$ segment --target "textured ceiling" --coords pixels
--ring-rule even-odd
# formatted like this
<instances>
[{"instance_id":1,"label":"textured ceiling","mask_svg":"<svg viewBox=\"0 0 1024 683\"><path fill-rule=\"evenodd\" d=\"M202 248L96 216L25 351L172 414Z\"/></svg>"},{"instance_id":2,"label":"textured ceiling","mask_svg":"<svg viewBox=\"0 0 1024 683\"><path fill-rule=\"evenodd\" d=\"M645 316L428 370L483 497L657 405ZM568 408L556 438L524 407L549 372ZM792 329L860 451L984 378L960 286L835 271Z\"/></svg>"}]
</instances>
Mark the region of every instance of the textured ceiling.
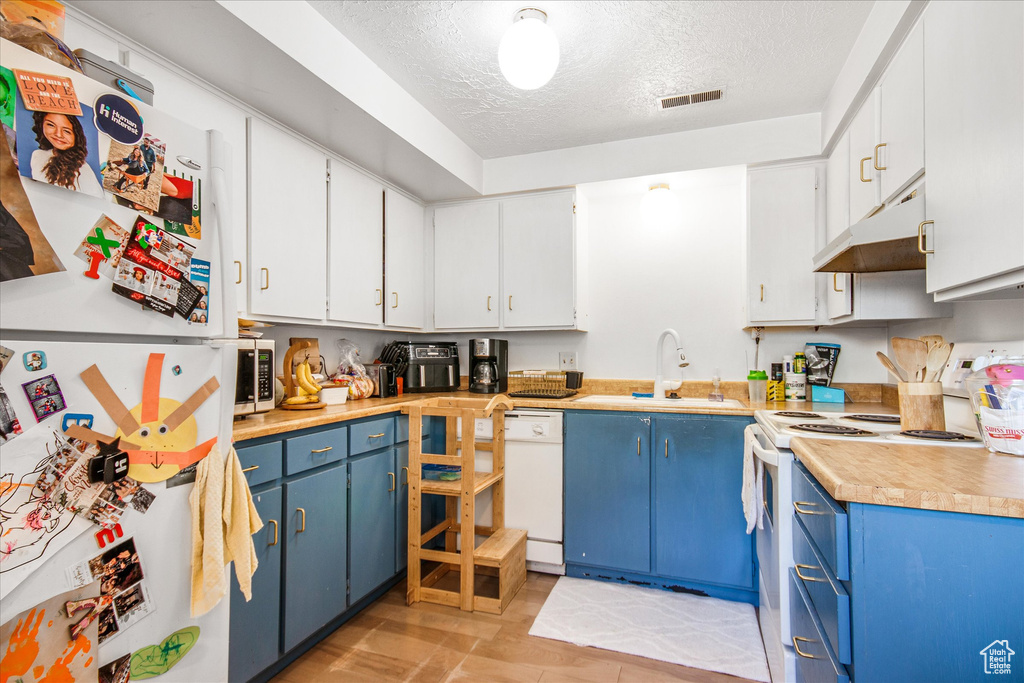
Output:
<instances>
[{"instance_id":1,"label":"textured ceiling","mask_svg":"<svg viewBox=\"0 0 1024 683\"><path fill-rule=\"evenodd\" d=\"M732 2L650 1L419 1L399 0L345 1L311 0L310 4L427 109L485 159L675 132L720 125L819 111L874 3L858 1L809 2L788 0ZM558 71L547 85L536 91L518 91L504 80L497 65L497 46L516 9L535 5L548 12L548 22L560 40L561 56ZM720 87L726 88L724 100L662 111L657 108L658 97Z\"/></svg>"}]
</instances>

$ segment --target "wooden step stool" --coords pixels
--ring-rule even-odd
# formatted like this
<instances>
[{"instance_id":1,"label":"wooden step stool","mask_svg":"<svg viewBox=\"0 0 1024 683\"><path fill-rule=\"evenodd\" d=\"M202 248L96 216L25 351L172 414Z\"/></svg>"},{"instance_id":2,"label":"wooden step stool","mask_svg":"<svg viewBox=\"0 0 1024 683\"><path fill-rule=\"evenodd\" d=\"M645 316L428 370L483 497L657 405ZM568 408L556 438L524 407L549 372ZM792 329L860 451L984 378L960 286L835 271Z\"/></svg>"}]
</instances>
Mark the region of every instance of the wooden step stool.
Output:
<instances>
[{"instance_id":1,"label":"wooden step stool","mask_svg":"<svg viewBox=\"0 0 1024 683\"><path fill-rule=\"evenodd\" d=\"M525 560L526 531L504 528L504 411L513 407L511 400L501 394L486 402L480 399L427 399L402 407L409 415L409 540L407 590L407 604L421 601L459 607L464 610L501 614L526 580ZM422 453L422 419L426 416L443 416L446 420L445 454ZM427 532L421 533L423 493L446 496L446 518ZM460 479L451 481L422 480L422 464L437 464L461 467ZM475 496L485 489L492 489L492 524L488 527L475 525ZM475 419L492 419L493 437L490 443L475 441ZM492 451L492 472L475 472L475 454L478 449ZM497 577L497 598L479 594L477 578ZM445 541L445 550L428 549L422 546L443 533ZM445 576L458 572L458 590L444 587ZM422 577L422 560L440 562L439 566ZM486 537L480 544L463 542L461 549L457 547L456 534L463 539ZM462 417L462 439L458 438L456 424Z\"/></svg>"}]
</instances>

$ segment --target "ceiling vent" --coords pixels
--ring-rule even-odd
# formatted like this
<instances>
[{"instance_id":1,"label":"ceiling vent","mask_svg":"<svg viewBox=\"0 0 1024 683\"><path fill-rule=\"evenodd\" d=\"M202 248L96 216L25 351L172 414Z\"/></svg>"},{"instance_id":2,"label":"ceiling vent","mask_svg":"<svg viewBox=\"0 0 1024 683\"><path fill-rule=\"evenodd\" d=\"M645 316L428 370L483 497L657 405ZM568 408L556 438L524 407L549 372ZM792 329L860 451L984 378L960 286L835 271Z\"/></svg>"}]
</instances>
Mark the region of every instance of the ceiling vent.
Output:
<instances>
[{"instance_id":1,"label":"ceiling vent","mask_svg":"<svg viewBox=\"0 0 1024 683\"><path fill-rule=\"evenodd\" d=\"M722 99L724 93L724 89L720 88L701 92L663 97L658 100L660 109L662 110L686 105L703 103Z\"/></svg>"}]
</instances>

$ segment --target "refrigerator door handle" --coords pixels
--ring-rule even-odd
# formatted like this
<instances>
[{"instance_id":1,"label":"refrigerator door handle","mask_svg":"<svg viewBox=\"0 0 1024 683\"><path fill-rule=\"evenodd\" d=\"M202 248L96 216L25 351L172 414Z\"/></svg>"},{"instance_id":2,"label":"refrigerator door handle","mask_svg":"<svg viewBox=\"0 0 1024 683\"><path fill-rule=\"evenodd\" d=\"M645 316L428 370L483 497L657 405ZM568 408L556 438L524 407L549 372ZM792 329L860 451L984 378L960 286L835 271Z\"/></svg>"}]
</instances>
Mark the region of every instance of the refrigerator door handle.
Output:
<instances>
[{"instance_id":1,"label":"refrigerator door handle","mask_svg":"<svg viewBox=\"0 0 1024 683\"><path fill-rule=\"evenodd\" d=\"M225 165L230 162L229 146L220 132L215 130L207 130L211 161L209 175L213 190L213 210L216 217L216 228L220 257L218 265L221 307L221 331L211 336L231 337L234 322L237 316L236 293L236 284L229 268L224 267L233 261L233 254L231 232L234 228L230 208L229 190L226 176Z\"/></svg>"}]
</instances>

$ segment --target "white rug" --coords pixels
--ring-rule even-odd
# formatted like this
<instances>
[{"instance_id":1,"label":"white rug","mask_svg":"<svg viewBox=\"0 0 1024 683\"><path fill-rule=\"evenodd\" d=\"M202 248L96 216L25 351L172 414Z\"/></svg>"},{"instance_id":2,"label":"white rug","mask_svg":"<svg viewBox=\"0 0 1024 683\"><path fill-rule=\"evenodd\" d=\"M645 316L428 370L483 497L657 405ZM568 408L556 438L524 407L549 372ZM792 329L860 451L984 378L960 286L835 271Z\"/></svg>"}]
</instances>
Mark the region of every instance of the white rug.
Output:
<instances>
[{"instance_id":1,"label":"white rug","mask_svg":"<svg viewBox=\"0 0 1024 683\"><path fill-rule=\"evenodd\" d=\"M768 682L769 676L762 639L754 607L748 604L661 590L567 577L560 577L529 631L530 635L641 656L646 658Z\"/></svg>"}]
</instances>

